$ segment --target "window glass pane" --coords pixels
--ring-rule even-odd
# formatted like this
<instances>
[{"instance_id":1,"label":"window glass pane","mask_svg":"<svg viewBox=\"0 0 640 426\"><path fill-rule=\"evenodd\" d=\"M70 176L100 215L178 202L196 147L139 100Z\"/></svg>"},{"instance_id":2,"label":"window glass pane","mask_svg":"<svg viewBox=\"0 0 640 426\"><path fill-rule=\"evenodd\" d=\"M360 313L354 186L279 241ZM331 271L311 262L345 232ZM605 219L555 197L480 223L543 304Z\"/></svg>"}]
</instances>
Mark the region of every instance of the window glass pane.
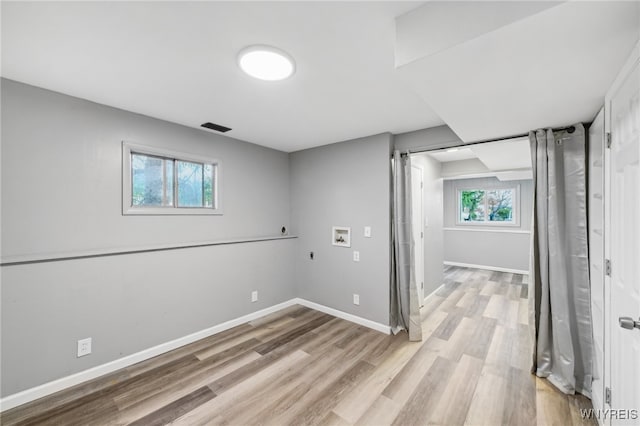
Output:
<instances>
[{"instance_id":1,"label":"window glass pane","mask_svg":"<svg viewBox=\"0 0 640 426\"><path fill-rule=\"evenodd\" d=\"M204 164L204 206L210 208L214 207L213 202L214 198L213 197L213 180L214 178L213 173L214 169L212 164Z\"/></svg>"},{"instance_id":2,"label":"window glass pane","mask_svg":"<svg viewBox=\"0 0 640 426\"><path fill-rule=\"evenodd\" d=\"M188 162L176 160L177 167L178 197L178 206L183 207L203 207L203 165L199 163Z\"/></svg>"},{"instance_id":3,"label":"window glass pane","mask_svg":"<svg viewBox=\"0 0 640 426\"><path fill-rule=\"evenodd\" d=\"M172 206L173 179L167 177L166 169L173 169L172 160L139 154L131 153L132 197L131 202L133 206Z\"/></svg>"},{"instance_id":4,"label":"window glass pane","mask_svg":"<svg viewBox=\"0 0 640 426\"><path fill-rule=\"evenodd\" d=\"M485 221L485 207L484 202L485 192L481 190L464 190L460 192L460 222L481 222Z\"/></svg>"},{"instance_id":5,"label":"window glass pane","mask_svg":"<svg viewBox=\"0 0 640 426\"><path fill-rule=\"evenodd\" d=\"M486 200L487 198L487 212L488 220L490 221L513 222L513 189L504 189L502 190L497 190L487 191Z\"/></svg>"},{"instance_id":6,"label":"window glass pane","mask_svg":"<svg viewBox=\"0 0 640 426\"><path fill-rule=\"evenodd\" d=\"M165 162L165 177L166 177L165 181L167 182L165 194L166 201L166 205L173 206L173 201L174 193L173 189L174 181L174 160L165 159L164 164Z\"/></svg>"}]
</instances>

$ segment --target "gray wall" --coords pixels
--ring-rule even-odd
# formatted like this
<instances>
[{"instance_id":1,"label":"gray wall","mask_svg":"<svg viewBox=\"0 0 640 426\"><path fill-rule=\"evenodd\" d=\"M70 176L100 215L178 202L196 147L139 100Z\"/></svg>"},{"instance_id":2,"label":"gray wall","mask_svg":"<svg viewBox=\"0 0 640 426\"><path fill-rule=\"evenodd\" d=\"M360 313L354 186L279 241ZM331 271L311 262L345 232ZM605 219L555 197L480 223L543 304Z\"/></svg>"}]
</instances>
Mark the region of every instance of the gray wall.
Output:
<instances>
[{"instance_id":1,"label":"gray wall","mask_svg":"<svg viewBox=\"0 0 640 426\"><path fill-rule=\"evenodd\" d=\"M424 295L428 296L443 283L443 264L444 258L443 253L444 247L443 236L443 180L441 176L441 163L426 154L412 155L412 164L416 164L423 169L424 211L425 222L423 230L424 234L424 263L425 267L424 278Z\"/></svg>"},{"instance_id":2,"label":"gray wall","mask_svg":"<svg viewBox=\"0 0 640 426\"><path fill-rule=\"evenodd\" d=\"M292 218L292 232L298 235L298 248L295 259L295 278L299 297L383 324L388 324L389 294L390 159L389 154L391 139L389 133L296 152L290 155ZM331 226L350 226L352 230L352 241L351 248L331 246ZM372 226L372 238L363 238L363 226ZM352 302L354 293L360 294L360 306L355 306ZM354 250L360 251L360 262L354 262L352 256ZM315 260L310 260L308 254L312 250L315 254Z\"/></svg>"},{"instance_id":3,"label":"gray wall","mask_svg":"<svg viewBox=\"0 0 640 426\"><path fill-rule=\"evenodd\" d=\"M496 178L487 178L444 180L444 225L445 229L444 246L444 261L487 266L525 271L529 268L531 214L532 210L533 185L532 180L500 181ZM520 212L520 223L516 226L500 226L460 225L456 224L457 212L457 189L492 189L513 187L515 184L520 186L519 208Z\"/></svg>"},{"instance_id":4,"label":"gray wall","mask_svg":"<svg viewBox=\"0 0 640 426\"><path fill-rule=\"evenodd\" d=\"M46 253L195 241L250 236L279 235L281 226L289 223L288 154L204 131L181 126L2 79L2 127L3 221L14 226L4 226L2 234L3 256L38 253ZM137 217L121 215L121 144L122 140L216 158L222 160L224 215L216 218L201 216L157 216Z\"/></svg>"},{"instance_id":5,"label":"gray wall","mask_svg":"<svg viewBox=\"0 0 640 426\"><path fill-rule=\"evenodd\" d=\"M2 79L2 257L33 256L105 250L236 238L279 235L281 225L289 225L289 154L158 120ZM296 240L275 241L199 248L17 266L1 267L2 289L2 397L151 347L295 297L292 263ZM222 160L224 216L121 216L121 144L122 140L217 158ZM76 340L93 337L93 354L76 359ZM259 290L260 300L250 304L250 291Z\"/></svg>"}]
</instances>

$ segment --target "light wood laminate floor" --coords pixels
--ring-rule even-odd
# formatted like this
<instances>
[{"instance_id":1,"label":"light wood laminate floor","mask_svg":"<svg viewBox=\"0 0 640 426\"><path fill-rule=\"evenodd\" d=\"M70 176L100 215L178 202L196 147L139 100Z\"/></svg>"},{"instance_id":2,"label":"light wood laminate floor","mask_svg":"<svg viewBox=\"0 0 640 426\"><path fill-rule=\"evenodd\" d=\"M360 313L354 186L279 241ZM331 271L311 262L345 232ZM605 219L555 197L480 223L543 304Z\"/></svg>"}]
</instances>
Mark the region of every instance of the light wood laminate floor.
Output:
<instances>
[{"instance_id":1,"label":"light wood laminate floor","mask_svg":"<svg viewBox=\"0 0 640 426\"><path fill-rule=\"evenodd\" d=\"M87 383L5 412L0 417L0 424L103 425L198 425L202 424L245 425L259 424L270 425L563 425L596 424L581 420L579 408L591 408L590 401L581 396L564 396L545 381L529 374L530 343L527 328L527 289L522 275L452 267L445 269L445 285L427 300L423 309L423 342L408 342L406 335L388 336L355 324L304 307L296 306L218 334Z\"/></svg>"}]
</instances>

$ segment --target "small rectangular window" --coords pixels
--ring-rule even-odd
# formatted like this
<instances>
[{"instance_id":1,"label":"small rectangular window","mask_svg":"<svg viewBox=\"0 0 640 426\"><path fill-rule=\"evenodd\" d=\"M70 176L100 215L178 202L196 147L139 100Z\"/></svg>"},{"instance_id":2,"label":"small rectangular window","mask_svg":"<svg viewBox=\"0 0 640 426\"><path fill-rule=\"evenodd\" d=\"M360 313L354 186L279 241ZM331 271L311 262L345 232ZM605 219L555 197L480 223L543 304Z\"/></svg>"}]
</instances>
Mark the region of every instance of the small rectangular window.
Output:
<instances>
[{"instance_id":1,"label":"small rectangular window","mask_svg":"<svg viewBox=\"0 0 640 426\"><path fill-rule=\"evenodd\" d=\"M458 213L457 224L475 224L494 225L498 224L511 225L518 225L517 209L518 187L513 188L497 189L466 189L458 191Z\"/></svg>"},{"instance_id":2,"label":"small rectangular window","mask_svg":"<svg viewBox=\"0 0 640 426\"><path fill-rule=\"evenodd\" d=\"M138 145L123 143L123 214L222 214L219 203L220 164L217 160Z\"/></svg>"}]
</instances>

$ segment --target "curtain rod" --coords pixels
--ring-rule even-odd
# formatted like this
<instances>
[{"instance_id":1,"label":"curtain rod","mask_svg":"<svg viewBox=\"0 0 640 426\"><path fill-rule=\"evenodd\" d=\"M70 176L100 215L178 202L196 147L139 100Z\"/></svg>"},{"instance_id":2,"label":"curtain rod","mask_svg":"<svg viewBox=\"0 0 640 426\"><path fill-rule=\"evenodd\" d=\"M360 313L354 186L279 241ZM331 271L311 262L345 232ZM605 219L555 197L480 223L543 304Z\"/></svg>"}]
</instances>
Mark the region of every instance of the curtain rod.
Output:
<instances>
[{"instance_id":1,"label":"curtain rod","mask_svg":"<svg viewBox=\"0 0 640 426\"><path fill-rule=\"evenodd\" d=\"M529 132L524 134L521 134L507 137L492 139L477 141L472 142L468 143L464 143L462 146L472 145L485 143L502 141L506 140L523 138L529 136ZM575 132L576 129L574 125L562 127L550 129L554 132L567 131L571 134Z\"/></svg>"},{"instance_id":2,"label":"curtain rod","mask_svg":"<svg viewBox=\"0 0 640 426\"><path fill-rule=\"evenodd\" d=\"M430 148L420 149L415 151L407 150L400 155L412 154L431 151L436 151L436 150L452 148L462 147L493 142L497 142L506 140L517 139L526 137L530 134L526 133L506 137L477 141L466 143L462 142L458 145L453 145L448 147L438 148ZM574 125L569 126L561 127L550 129L554 132L566 131L571 134L575 132L576 129Z\"/></svg>"}]
</instances>

